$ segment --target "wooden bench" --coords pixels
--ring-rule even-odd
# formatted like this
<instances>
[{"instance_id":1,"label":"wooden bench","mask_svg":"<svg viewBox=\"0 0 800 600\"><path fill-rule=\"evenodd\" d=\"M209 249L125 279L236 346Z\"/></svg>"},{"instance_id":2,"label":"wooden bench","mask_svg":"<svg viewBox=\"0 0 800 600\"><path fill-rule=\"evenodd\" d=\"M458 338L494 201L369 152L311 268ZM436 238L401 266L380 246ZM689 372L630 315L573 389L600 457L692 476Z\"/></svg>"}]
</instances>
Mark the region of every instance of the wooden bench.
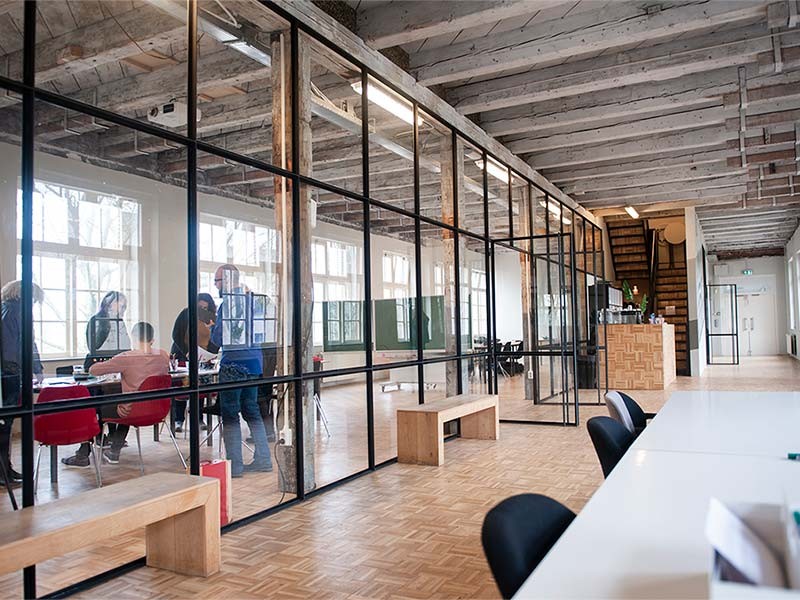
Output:
<instances>
[{"instance_id":1,"label":"wooden bench","mask_svg":"<svg viewBox=\"0 0 800 600\"><path fill-rule=\"evenodd\" d=\"M148 566L194 576L208 576L220 570L220 532L219 479L172 473L157 473L88 491L75 496L5 514L0 522L0 574L6 574L85 547L90 544L146 527L146 562Z\"/></svg>"},{"instance_id":2,"label":"wooden bench","mask_svg":"<svg viewBox=\"0 0 800 600\"><path fill-rule=\"evenodd\" d=\"M463 438L486 439L499 439L499 416L498 395L459 395L410 408L397 409L397 428L398 462L440 466L444 461L444 423L460 418L460 434Z\"/></svg>"}]
</instances>

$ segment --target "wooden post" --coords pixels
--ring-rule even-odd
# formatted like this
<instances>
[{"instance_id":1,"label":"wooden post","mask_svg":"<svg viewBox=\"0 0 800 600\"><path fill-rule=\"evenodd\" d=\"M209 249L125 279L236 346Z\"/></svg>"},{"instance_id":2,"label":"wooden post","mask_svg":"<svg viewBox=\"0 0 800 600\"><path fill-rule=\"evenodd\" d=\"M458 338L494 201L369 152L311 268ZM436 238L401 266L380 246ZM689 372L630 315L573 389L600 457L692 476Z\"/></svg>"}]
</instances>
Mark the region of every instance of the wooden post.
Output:
<instances>
[{"instance_id":1,"label":"wooden post","mask_svg":"<svg viewBox=\"0 0 800 600\"><path fill-rule=\"evenodd\" d=\"M533 350L536 340L533 339L535 312L535 287L533 257L528 253L533 251L533 244L527 240L522 242L521 246L526 252L520 253L522 317L523 330L522 335L524 350ZM519 206L519 231L514 235L525 236L530 236L530 217L532 213L530 187L526 184L522 189L522 196ZM523 375L525 400L535 400L535 382L534 375L536 367L534 356L523 356L524 371Z\"/></svg>"},{"instance_id":2,"label":"wooden post","mask_svg":"<svg viewBox=\"0 0 800 600\"><path fill-rule=\"evenodd\" d=\"M445 350L448 355L456 355L457 345L453 317L458 314L455 304L456 299L455 290L455 269L459 268L455 263L455 236L453 232L447 229L442 229L443 258L444 270L443 276L444 290L444 316ZM441 191L442 221L447 224L454 225L453 161L452 144L452 139L450 135L442 135L440 153L440 173ZM458 395L458 365L456 361L448 361L444 364L446 368L446 397Z\"/></svg>"},{"instance_id":3,"label":"wooden post","mask_svg":"<svg viewBox=\"0 0 800 600\"><path fill-rule=\"evenodd\" d=\"M298 246L301 250L301 268L299 273L301 301L300 314L302 329L301 337L302 367L305 372L310 372L313 366L312 325L312 295L313 287L311 261L311 227L309 216L310 189L306 186L300 187L300 228L294 232L292 207L293 191L291 181L279 176L274 177L276 230L281 232L282 259L278 267L279 285L279 334L278 371L281 375L291 373L294 363L294 342L292 333L293 285L297 278L292 271L292 249ZM292 102L289 31L272 34L272 66L273 164L292 169ZM299 172L310 175L312 162L310 68L310 56L307 44L300 43L298 50L299 58L298 89L299 165ZM313 393L313 382L301 384L303 389L304 485L305 492L316 488L314 474L314 443L315 427ZM279 445L276 459L280 467L279 483L281 491L296 492L299 488L296 479L296 454L294 445ZM278 408L278 429L283 428L285 414L294 440L297 440L295 404L289 388Z\"/></svg>"}]
</instances>

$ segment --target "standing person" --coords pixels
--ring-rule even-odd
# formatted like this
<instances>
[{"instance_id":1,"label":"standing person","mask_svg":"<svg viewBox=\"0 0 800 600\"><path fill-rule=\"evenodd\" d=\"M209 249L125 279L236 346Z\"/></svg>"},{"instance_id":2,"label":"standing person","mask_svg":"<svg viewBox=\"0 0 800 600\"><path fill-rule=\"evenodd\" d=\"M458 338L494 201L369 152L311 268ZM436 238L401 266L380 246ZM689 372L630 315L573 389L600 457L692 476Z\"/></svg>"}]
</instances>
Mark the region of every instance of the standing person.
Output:
<instances>
[{"instance_id":1,"label":"standing person","mask_svg":"<svg viewBox=\"0 0 800 600\"><path fill-rule=\"evenodd\" d=\"M106 361L96 363L91 366L90 374L97 375L120 373L123 394L137 391L148 377L156 375L167 375L169 371L169 357L165 351L153 348L155 333L153 326L145 321L134 324L131 335L136 344L135 349L120 353ZM108 463L115 464L119 462L119 455L130 426L117 424L109 433L110 447L103 451L103 456ZM91 448L88 442L84 442L74 456L62 459L62 463L68 466L79 467L88 467ZM131 402L113 405L106 405L101 408L101 418L123 418L129 415L132 407Z\"/></svg>"},{"instance_id":2,"label":"standing person","mask_svg":"<svg viewBox=\"0 0 800 600\"><path fill-rule=\"evenodd\" d=\"M198 332L197 330L198 353L201 357L205 354L199 350L215 355L219 352L219 347L212 343L210 339L211 327L214 323L217 307L211 295L206 293L199 293L197 302ZM171 356L180 361L189 361L189 309L185 308L179 314L175 321L172 332L172 339ZM187 401L175 399L173 403L173 420L176 432L182 432L185 418ZM201 420L201 429L206 430L206 425Z\"/></svg>"},{"instance_id":3,"label":"standing person","mask_svg":"<svg viewBox=\"0 0 800 600\"><path fill-rule=\"evenodd\" d=\"M22 282L17 280L7 283L0 291L0 341L1 347L0 362L2 366L2 406L19 406L20 397L22 362ZM0 460L5 471L0 470L0 484L5 485L2 475L4 471L13 485L22 482L22 475L13 468L10 461L10 447L13 418L2 418L0 422ZM33 344L33 374L41 381L43 371L37 346L34 339ZM43 302L44 294L40 286L32 283L32 294L34 304Z\"/></svg>"},{"instance_id":4,"label":"standing person","mask_svg":"<svg viewBox=\"0 0 800 600\"><path fill-rule=\"evenodd\" d=\"M123 293L116 291L109 291L103 298L96 314L91 317L87 324L86 331L86 337L88 352L84 366L88 370L94 363L108 358L131 348L129 335L123 320L127 307L127 298Z\"/></svg>"},{"instance_id":5,"label":"standing person","mask_svg":"<svg viewBox=\"0 0 800 600\"><path fill-rule=\"evenodd\" d=\"M238 268L226 263L217 269L215 275L215 284L223 300L217 312L217 317L211 332L211 342L221 347L219 382L241 382L262 376L262 348L253 346L248 336L252 324L247 324L247 308L248 294L240 284ZM231 463L231 477L242 477L245 471L272 471L272 461L264 425L257 401L258 386L220 391L220 404L226 453ZM242 454L242 438L239 413L243 416L249 427L255 444L255 455L252 463L244 466Z\"/></svg>"}]
</instances>

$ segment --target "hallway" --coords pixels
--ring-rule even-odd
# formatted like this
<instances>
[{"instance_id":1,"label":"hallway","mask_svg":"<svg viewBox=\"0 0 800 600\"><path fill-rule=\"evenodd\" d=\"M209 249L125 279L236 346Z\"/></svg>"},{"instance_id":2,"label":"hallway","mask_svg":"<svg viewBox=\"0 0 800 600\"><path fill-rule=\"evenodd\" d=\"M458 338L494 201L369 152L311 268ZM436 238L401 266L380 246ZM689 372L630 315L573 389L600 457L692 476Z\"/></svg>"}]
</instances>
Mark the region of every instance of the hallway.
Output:
<instances>
[{"instance_id":1,"label":"hallway","mask_svg":"<svg viewBox=\"0 0 800 600\"><path fill-rule=\"evenodd\" d=\"M447 444L445 466L437 468L393 464L302 504L223 536L223 570L207 581L141 568L85 593L81 597L187 597L201 593L205 597L309 597L344 598L499 597L481 550L480 531L483 516L490 507L509 495L531 491L550 495L578 512L602 482L602 475L585 427L586 418L605 413L605 407L582 407L580 428L571 428L502 424L500 441L456 440ZM647 410L657 410L673 391L697 389L775 391L800 389L800 362L789 357L744 358L739 366L708 366L701 378L681 377L664 392L632 392Z\"/></svg>"}]
</instances>

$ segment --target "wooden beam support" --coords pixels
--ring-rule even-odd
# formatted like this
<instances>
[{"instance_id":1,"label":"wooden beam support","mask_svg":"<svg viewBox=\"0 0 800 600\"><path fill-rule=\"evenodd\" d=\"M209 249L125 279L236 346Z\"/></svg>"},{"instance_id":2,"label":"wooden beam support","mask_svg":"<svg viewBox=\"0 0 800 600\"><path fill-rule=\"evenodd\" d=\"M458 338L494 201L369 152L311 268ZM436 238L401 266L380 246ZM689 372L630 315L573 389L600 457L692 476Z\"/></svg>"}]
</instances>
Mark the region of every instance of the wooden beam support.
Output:
<instances>
[{"instance_id":1,"label":"wooden beam support","mask_svg":"<svg viewBox=\"0 0 800 600\"><path fill-rule=\"evenodd\" d=\"M599 10L582 13L524 28L417 53L411 57L411 66L420 84L428 86L519 69L559 59L569 58L578 53L598 52L637 42L642 42L734 22L750 20L764 14L765 8L762 1L739 0L739 1L663 7L658 11L652 12L635 4L623 3L611 3Z\"/></svg>"}]
</instances>

